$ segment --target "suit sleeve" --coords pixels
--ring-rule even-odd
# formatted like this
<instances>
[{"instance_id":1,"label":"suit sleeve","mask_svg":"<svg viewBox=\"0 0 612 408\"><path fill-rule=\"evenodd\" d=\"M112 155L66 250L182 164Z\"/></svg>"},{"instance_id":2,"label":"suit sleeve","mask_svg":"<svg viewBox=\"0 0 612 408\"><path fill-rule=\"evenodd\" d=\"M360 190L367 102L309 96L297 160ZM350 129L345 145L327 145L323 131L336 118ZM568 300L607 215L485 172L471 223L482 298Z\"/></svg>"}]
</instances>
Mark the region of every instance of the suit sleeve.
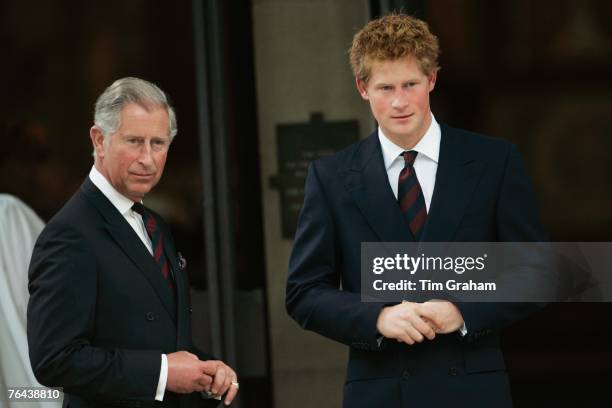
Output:
<instances>
[{"instance_id":1,"label":"suit sleeve","mask_svg":"<svg viewBox=\"0 0 612 408\"><path fill-rule=\"evenodd\" d=\"M97 269L96 260L84 238L72 227L55 222L48 225L39 238L34 250L29 272L29 287L30 293L27 329L29 351L32 367L38 381L46 386L63 387L65 392L77 395L90 400L154 400L160 372L161 351L117 349L97 347L91 344L89 339L93 338L97 285Z\"/></svg>"},{"instance_id":2,"label":"suit sleeve","mask_svg":"<svg viewBox=\"0 0 612 408\"><path fill-rule=\"evenodd\" d=\"M514 145L510 145L506 159L504 175L500 188L496 212L497 226L497 240L501 242L540 242L547 241L547 237L540 220L535 195L520 154ZM457 304L465 320L468 331L468 337L477 337L500 329L524 318L529 314L542 307L543 304L521 302L507 303L461 303ZM520 274L529 274L538 273L537 270L528 267L509 277L514 285L523 281L526 285L533 281L533 275L525 275L522 280Z\"/></svg>"},{"instance_id":3,"label":"suit sleeve","mask_svg":"<svg viewBox=\"0 0 612 408\"><path fill-rule=\"evenodd\" d=\"M376 324L382 305L375 303L361 302L360 294L340 290L340 278L337 266L340 262L336 254L337 238L335 232L333 216L318 175L316 163L310 166L306 181L304 205L301 211L290 261L286 293L286 307L290 316L304 328L355 348L377 350L379 346L377 341Z\"/></svg>"}]
</instances>

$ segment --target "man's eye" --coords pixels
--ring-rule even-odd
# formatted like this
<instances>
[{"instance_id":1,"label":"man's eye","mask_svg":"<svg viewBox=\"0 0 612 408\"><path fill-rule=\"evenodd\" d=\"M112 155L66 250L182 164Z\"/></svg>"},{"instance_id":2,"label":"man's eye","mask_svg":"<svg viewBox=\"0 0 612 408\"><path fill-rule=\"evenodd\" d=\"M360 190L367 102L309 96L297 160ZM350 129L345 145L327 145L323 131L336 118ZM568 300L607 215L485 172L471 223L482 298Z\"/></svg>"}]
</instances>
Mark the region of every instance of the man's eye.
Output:
<instances>
[{"instance_id":1,"label":"man's eye","mask_svg":"<svg viewBox=\"0 0 612 408\"><path fill-rule=\"evenodd\" d=\"M166 141L162 140L154 140L153 143L154 144L157 146L164 146L166 145Z\"/></svg>"}]
</instances>

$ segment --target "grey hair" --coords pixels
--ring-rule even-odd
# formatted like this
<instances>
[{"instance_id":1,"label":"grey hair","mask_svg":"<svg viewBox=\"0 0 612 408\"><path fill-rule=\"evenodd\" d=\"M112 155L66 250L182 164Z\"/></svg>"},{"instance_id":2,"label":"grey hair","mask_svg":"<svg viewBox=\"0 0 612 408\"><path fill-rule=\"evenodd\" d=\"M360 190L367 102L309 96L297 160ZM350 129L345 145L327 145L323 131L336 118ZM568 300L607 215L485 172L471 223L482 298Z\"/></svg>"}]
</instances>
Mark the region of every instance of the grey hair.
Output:
<instances>
[{"instance_id":1,"label":"grey hair","mask_svg":"<svg viewBox=\"0 0 612 408\"><path fill-rule=\"evenodd\" d=\"M101 129L106 143L111 134L115 133L120 126L121 111L128 103L135 103L145 108L154 107L159 107L167 110L169 121L169 134L171 141L177 133L177 123L174 109L170 104L166 95L158 86L145 80L133 77L126 77L114 81L98 98L95 105L94 120L94 124Z\"/></svg>"}]
</instances>

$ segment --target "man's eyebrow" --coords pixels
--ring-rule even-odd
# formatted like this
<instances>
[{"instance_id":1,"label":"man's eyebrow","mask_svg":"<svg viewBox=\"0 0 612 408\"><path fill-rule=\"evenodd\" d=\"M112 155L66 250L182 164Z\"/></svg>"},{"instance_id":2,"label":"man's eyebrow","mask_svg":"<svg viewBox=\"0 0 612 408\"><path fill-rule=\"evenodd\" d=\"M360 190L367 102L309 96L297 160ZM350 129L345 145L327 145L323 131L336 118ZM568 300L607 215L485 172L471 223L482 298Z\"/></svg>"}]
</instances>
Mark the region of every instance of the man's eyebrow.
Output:
<instances>
[{"instance_id":1,"label":"man's eyebrow","mask_svg":"<svg viewBox=\"0 0 612 408\"><path fill-rule=\"evenodd\" d=\"M125 138L142 138L142 139L146 138L145 136L133 134L122 134L121 136ZM169 138L169 136L167 135L155 135L150 137L153 139L156 138Z\"/></svg>"}]
</instances>

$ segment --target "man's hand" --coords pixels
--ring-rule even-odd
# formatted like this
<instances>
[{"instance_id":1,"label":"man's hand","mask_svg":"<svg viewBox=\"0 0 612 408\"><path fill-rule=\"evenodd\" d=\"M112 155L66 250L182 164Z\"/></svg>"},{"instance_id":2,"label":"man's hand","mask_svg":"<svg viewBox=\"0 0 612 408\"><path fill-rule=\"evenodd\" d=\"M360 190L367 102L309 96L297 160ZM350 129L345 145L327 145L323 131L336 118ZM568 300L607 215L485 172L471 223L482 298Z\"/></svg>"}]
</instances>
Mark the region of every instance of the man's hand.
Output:
<instances>
[{"instance_id":1,"label":"man's hand","mask_svg":"<svg viewBox=\"0 0 612 408\"><path fill-rule=\"evenodd\" d=\"M168 374L166 386L167 390L177 393L185 394L194 392L209 391L213 380L214 371L211 375L208 362L200 361L197 356L186 351L179 351L167 355L168 367Z\"/></svg>"},{"instance_id":2,"label":"man's hand","mask_svg":"<svg viewBox=\"0 0 612 408\"><path fill-rule=\"evenodd\" d=\"M423 304L408 302L404 302L394 306L385 307L379 315L376 326L379 333L387 338L391 338L412 345L416 342L422 342L426 336L430 341L435 338L435 333L431 326L421 317L420 309Z\"/></svg>"},{"instance_id":3,"label":"man's hand","mask_svg":"<svg viewBox=\"0 0 612 408\"><path fill-rule=\"evenodd\" d=\"M168 376L166 389L176 393L209 392L214 395L222 395L227 392L225 400L225 405L230 405L238 392L238 383L236 374L231 368L221 361L215 360L200 361L197 356L186 351L180 351L167 355L168 365Z\"/></svg>"},{"instance_id":4,"label":"man's hand","mask_svg":"<svg viewBox=\"0 0 612 408\"><path fill-rule=\"evenodd\" d=\"M458 330L464 323L463 317L457 307L449 301L434 299L421 304L419 309L421 317L427 320L435 329L436 333L447 334Z\"/></svg>"},{"instance_id":5,"label":"man's hand","mask_svg":"<svg viewBox=\"0 0 612 408\"><path fill-rule=\"evenodd\" d=\"M214 395L223 395L227 392L225 399L225 405L230 405L238 392L238 382L236 374L230 367L221 361L215 360L209 360L201 362L207 365L205 373L210 375L214 378L209 391Z\"/></svg>"}]
</instances>

